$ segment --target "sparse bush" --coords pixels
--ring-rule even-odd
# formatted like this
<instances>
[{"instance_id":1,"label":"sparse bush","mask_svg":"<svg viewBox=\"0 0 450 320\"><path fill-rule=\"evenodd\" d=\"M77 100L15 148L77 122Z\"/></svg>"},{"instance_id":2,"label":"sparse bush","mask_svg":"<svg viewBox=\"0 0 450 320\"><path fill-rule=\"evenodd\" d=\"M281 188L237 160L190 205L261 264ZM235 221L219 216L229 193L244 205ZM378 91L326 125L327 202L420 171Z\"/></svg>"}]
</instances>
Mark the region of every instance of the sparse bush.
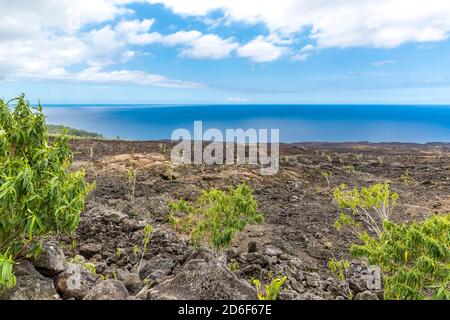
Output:
<instances>
[{"instance_id":1,"label":"sparse bush","mask_svg":"<svg viewBox=\"0 0 450 320\"><path fill-rule=\"evenodd\" d=\"M331 272L335 275L337 275L340 281L344 281L346 277L346 274L350 268L350 262L347 260L337 260L333 257L329 262L329 267Z\"/></svg>"},{"instance_id":2,"label":"sparse bush","mask_svg":"<svg viewBox=\"0 0 450 320\"><path fill-rule=\"evenodd\" d=\"M350 164L351 165L344 166L344 170L348 173L352 174L356 172L354 171L356 171L354 166Z\"/></svg>"},{"instance_id":3,"label":"sparse bush","mask_svg":"<svg viewBox=\"0 0 450 320\"><path fill-rule=\"evenodd\" d=\"M407 169L404 174L403 173L401 177L402 183L405 188L409 186L411 182L411 179L409 170Z\"/></svg>"},{"instance_id":4,"label":"sparse bush","mask_svg":"<svg viewBox=\"0 0 450 320\"><path fill-rule=\"evenodd\" d=\"M143 231L144 234L142 244L142 252L139 267L139 269L142 264L145 256L148 252L148 245L150 241L150 237L154 230L154 229L153 225L149 224L147 224ZM136 255L138 253L138 249L135 245L135 248L133 249Z\"/></svg>"},{"instance_id":5,"label":"sparse bush","mask_svg":"<svg viewBox=\"0 0 450 320\"><path fill-rule=\"evenodd\" d=\"M339 231L343 226L347 226L358 235L361 233L361 227L364 227L374 232L379 236L382 231L383 222L389 220L396 205L398 198L398 193L391 192L389 182L377 184L368 187L364 187L359 190L355 188L352 190L347 190L347 185L342 185L334 190L334 198L338 204L339 208L350 210L352 215L341 213L335 225ZM354 220L353 217L358 217L360 222Z\"/></svg>"},{"instance_id":6,"label":"sparse bush","mask_svg":"<svg viewBox=\"0 0 450 320\"><path fill-rule=\"evenodd\" d=\"M33 110L23 96L9 102L0 101L0 287L12 287L16 284L13 269L14 262L17 258L33 255L39 252L38 238L52 232L59 233L73 232L77 228L80 213L83 209L86 198L93 186L86 182L83 171L69 171L73 160L67 136L58 137L51 146L48 142L48 134L44 116L40 106Z\"/></svg>"},{"instance_id":7,"label":"sparse bush","mask_svg":"<svg viewBox=\"0 0 450 320\"><path fill-rule=\"evenodd\" d=\"M330 186L330 179L333 173L330 171L322 171L321 173L322 177L324 177L327 183L328 189Z\"/></svg>"},{"instance_id":8,"label":"sparse bush","mask_svg":"<svg viewBox=\"0 0 450 320\"><path fill-rule=\"evenodd\" d=\"M377 156L378 165L379 163L380 167L383 167L384 162L384 158L380 156L378 158Z\"/></svg>"},{"instance_id":9,"label":"sparse bush","mask_svg":"<svg viewBox=\"0 0 450 320\"><path fill-rule=\"evenodd\" d=\"M133 199L135 197L136 179L137 181L136 172L135 170L128 170L127 173L128 182L130 190L130 194Z\"/></svg>"},{"instance_id":10,"label":"sparse bush","mask_svg":"<svg viewBox=\"0 0 450 320\"><path fill-rule=\"evenodd\" d=\"M231 189L227 192L215 189L207 191L203 191L200 197L194 205L190 204L183 200L177 201L173 201L169 204L171 213L169 217L169 221L176 230L189 235L192 242L197 246L204 242L208 243L214 249L219 250L228 247L231 243L236 232L242 231L247 224L258 224L263 223L264 219L263 215L257 211L257 204L252 194L251 190L247 184L242 184L235 189Z\"/></svg>"},{"instance_id":11,"label":"sparse bush","mask_svg":"<svg viewBox=\"0 0 450 320\"><path fill-rule=\"evenodd\" d=\"M362 245L353 245L350 251L353 256L367 258L370 264L377 265L381 268L384 278L384 293L385 299L431 299L450 300L450 214L443 216L434 216L423 222L406 225L401 225L385 220L383 224L383 231L378 238L371 237L366 233L361 234Z\"/></svg>"}]
</instances>

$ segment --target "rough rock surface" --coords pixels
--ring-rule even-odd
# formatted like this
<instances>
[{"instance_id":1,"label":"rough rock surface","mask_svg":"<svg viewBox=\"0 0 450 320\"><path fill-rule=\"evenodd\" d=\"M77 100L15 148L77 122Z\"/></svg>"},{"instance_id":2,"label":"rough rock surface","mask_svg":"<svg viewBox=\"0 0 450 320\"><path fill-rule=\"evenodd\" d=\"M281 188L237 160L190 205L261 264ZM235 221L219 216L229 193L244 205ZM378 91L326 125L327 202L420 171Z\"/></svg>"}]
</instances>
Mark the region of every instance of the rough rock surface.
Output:
<instances>
[{"instance_id":1,"label":"rough rock surface","mask_svg":"<svg viewBox=\"0 0 450 320\"><path fill-rule=\"evenodd\" d=\"M108 280L104 281L101 281L89 290L85 296L84 295L84 300L126 300L129 298L129 294L123 283L119 281L115 280Z\"/></svg>"},{"instance_id":2,"label":"rough rock surface","mask_svg":"<svg viewBox=\"0 0 450 320\"><path fill-rule=\"evenodd\" d=\"M42 248L42 252L36 260L32 261L35 268L39 270L43 274L47 275L52 276L56 274L65 270L66 266L66 258L63 251L60 246L55 243L48 242L43 244Z\"/></svg>"},{"instance_id":3,"label":"rough rock surface","mask_svg":"<svg viewBox=\"0 0 450 320\"><path fill-rule=\"evenodd\" d=\"M173 260L169 258L165 258L162 254L154 257L149 260L143 262L139 269L139 277L143 280L147 279L154 280L164 277L170 274L175 264Z\"/></svg>"},{"instance_id":4,"label":"rough rock surface","mask_svg":"<svg viewBox=\"0 0 450 320\"><path fill-rule=\"evenodd\" d=\"M118 278L125 286L128 291L131 295L135 295L139 293L142 289L144 287L144 283L143 282L140 278L138 274L122 270L119 270L117 274Z\"/></svg>"},{"instance_id":5,"label":"rough rock surface","mask_svg":"<svg viewBox=\"0 0 450 320\"><path fill-rule=\"evenodd\" d=\"M256 291L247 283L238 279L228 268L221 263L215 260L212 252L207 259L191 259L184 264L181 269L175 277L165 281L149 290L148 299L181 300L205 300L209 299L218 300L235 300L256 299Z\"/></svg>"},{"instance_id":6,"label":"rough rock surface","mask_svg":"<svg viewBox=\"0 0 450 320\"><path fill-rule=\"evenodd\" d=\"M58 275L55 282L58 291L64 299L73 298L82 300L86 294L96 283L99 280L99 276L94 274L89 271L83 266L79 264L74 263L70 263L65 271Z\"/></svg>"},{"instance_id":7,"label":"rough rock surface","mask_svg":"<svg viewBox=\"0 0 450 320\"><path fill-rule=\"evenodd\" d=\"M17 280L17 284L13 289L9 289L1 294L0 298L4 300L60 300L59 296L53 284L52 279L46 278L37 271L29 261L23 261L16 264L14 269Z\"/></svg>"},{"instance_id":8,"label":"rough rock surface","mask_svg":"<svg viewBox=\"0 0 450 320\"><path fill-rule=\"evenodd\" d=\"M63 271L61 258L34 261L37 271L30 264L27 273L16 265L18 286L6 293L13 299L46 299L57 298L53 284L55 279L61 298L93 298L127 299L129 293L134 299L211 298L223 299L236 296L240 298L255 294L249 283L252 278L259 278L264 286L270 282L270 277L288 276L279 297L283 300L294 299L367 299L382 298L382 291L368 291L365 279L366 264L353 260L345 281L341 282L332 275L327 264L331 256L350 259L348 248L354 241L352 234L335 231L334 224L339 212L333 200L330 188L344 183L350 186L363 186L388 180L401 198L393 219L400 222L425 219L428 212L445 213L450 212L450 144L413 145L405 144L304 144L280 145L280 171L276 176L262 177L254 166L174 166L170 160L171 145L163 142L131 142L121 141L73 140L71 145L75 153L75 168L86 168L88 180L96 182L97 187L87 203L75 235L54 239L64 251L66 257L72 258L80 254L96 267L96 273L104 279L117 278L121 283L92 279L84 270L80 270L82 288L79 293L66 289L71 269ZM194 250L188 239L178 234L167 224L169 200L181 198L191 202L197 199L203 189L215 188L226 189L246 181L252 188L260 210L264 213L266 224L258 226L249 226L237 234L226 256L219 256L207 250ZM144 227L148 224L154 225L147 251L143 254ZM131 196L127 173L130 169L136 172L135 196ZM333 172L329 187L321 174L324 170ZM404 172L410 172L408 187L403 180ZM56 248L50 256L62 257ZM383 166L379 162L378 157L384 157ZM222 280L217 286L215 277Z\"/></svg>"}]
</instances>

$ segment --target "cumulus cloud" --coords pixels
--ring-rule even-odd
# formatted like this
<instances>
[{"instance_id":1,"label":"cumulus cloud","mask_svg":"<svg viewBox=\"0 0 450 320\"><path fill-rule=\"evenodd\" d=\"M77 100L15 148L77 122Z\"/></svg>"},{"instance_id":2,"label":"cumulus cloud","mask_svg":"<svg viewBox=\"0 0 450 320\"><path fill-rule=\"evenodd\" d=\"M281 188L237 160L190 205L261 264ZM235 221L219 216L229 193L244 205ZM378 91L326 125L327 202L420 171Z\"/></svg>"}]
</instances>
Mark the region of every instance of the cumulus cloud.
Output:
<instances>
[{"instance_id":1,"label":"cumulus cloud","mask_svg":"<svg viewBox=\"0 0 450 320\"><path fill-rule=\"evenodd\" d=\"M235 56L246 58L255 63L271 62L288 55L295 61L304 61L316 50L333 47L342 48L360 46L380 48L391 48L410 42L422 43L446 40L450 33L450 1L446 0L356 0L279 0L275 3L271 0L60 0L0 0L0 73L3 78L68 79L74 81L87 74L102 81L114 81L109 76L114 75L124 82L152 85L170 85L184 87L197 87L193 83L171 79L149 72L124 70L119 65L135 58L140 47L158 43L163 45L176 47L180 57L195 59L219 59ZM233 29L233 22L249 26L263 24L268 30L266 34L257 36L246 43L239 43L237 39L193 30L164 35L154 31L155 20L151 17L141 20L132 19L133 12L128 5L136 3L162 4L179 16L200 18L210 25L211 21ZM388 65L387 61L374 61L373 66Z\"/></svg>"},{"instance_id":2,"label":"cumulus cloud","mask_svg":"<svg viewBox=\"0 0 450 320\"><path fill-rule=\"evenodd\" d=\"M259 36L254 39L246 44L242 46L237 49L238 56L243 57L250 58L254 62L258 63L267 62L273 61L278 59L288 50L284 47L277 46L270 42L262 36Z\"/></svg>"},{"instance_id":3,"label":"cumulus cloud","mask_svg":"<svg viewBox=\"0 0 450 320\"><path fill-rule=\"evenodd\" d=\"M204 34L198 31L194 30L192 31L180 31L176 33L164 36L161 35L157 41L170 46L183 45L184 47L180 52L180 56L183 57L198 59L220 59L229 57L233 51L240 45L231 38L225 39L213 34Z\"/></svg>"},{"instance_id":4,"label":"cumulus cloud","mask_svg":"<svg viewBox=\"0 0 450 320\"><path fill-rule=\"evenodd\" d=\"M189 0L146 0L150 3L158 3L162 4L176 13L182 15L207 17L209 13L219 10L224 11L224 17L230 22L243 22L249 24L264 23L272 33L287 35L302 32L308 32L308 36L316 43L318 48L331 47L343 47L364 46L388 48L398 46L407 42L416 42L439 41L447 38L450 31L450 1L444 0L431 0L424 2L420 0L354 0L338 1L316 0L280 0L275 3L271 0Z\"/></svg>"},{"instance_id":5,"label":"cumulus cloud","mask_svg":"<svg viewBox=\"0 0 450 320\"><path fill-rule=\"evenodd\" d=\"M80 81L98 83L116 83L178 88L199 88L200 84L192 82L173 79L149 72L128 70L104 71L106 67L129 61L136 56L136 52L128 47L135 45L142 46L156 41L162 36L151 31L154 19L134 20L124 20L131 11L125 5L137 1L129 0L35 0L31 1L23 0L10 1L0 0L0 73L3 79L22 79ZM115 26L111 25L112 21L120 17L122 19ZM99 24L104 26L96 29ZM89 26L88 31L83 30Z\"/></svg>"}]
</instances>

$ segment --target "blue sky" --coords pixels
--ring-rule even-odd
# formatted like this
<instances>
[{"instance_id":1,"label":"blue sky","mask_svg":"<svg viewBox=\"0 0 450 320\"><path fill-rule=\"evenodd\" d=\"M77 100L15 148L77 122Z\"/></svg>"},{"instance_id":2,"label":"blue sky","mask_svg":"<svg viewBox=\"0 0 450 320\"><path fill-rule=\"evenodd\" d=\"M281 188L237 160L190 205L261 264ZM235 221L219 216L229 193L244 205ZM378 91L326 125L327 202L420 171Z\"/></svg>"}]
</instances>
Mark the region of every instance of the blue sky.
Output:
<instances>
[{"instance_id":1,"label":"blue sky","mask_svg":"<svg viewBox=\"0 0 450 320\"><path fill-rule=\"evenodd\" d=\"M8 99L23 91L33 101L39 99L44 103L276 103L337 103L450 104L450 5L448 1L432 0L425 2L417 0L320 1L314 0L245 1L227 0L63 0L56 2L44 0L29 1L21 0L15 2L0 0L0 95Z\"/></svg>"}]
</instances>

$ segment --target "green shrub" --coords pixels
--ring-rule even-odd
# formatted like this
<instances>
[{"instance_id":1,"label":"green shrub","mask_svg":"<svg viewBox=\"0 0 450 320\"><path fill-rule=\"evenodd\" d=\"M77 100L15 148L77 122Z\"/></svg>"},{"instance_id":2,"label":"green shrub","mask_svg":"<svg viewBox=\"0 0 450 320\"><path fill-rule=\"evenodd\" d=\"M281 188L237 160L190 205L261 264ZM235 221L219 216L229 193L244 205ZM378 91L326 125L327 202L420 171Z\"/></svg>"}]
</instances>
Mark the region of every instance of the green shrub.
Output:
<instances>
[{"instance_id":1,"label":"green shrub","mask_svg":"<svg viewBox=\"0 0 450 320\"><path fill-rule=\"evenodd\" d=\"M340 209L345 209L350 211L352 215L342 212L339 218L336 222L335 226L339 230L344 226L349 226L358 236L362 227L374 232L379 236L382 232L383 222L389 220L397 203L398 197L397 193L391 192L389 183L387 182L373 185L369 187L364 187L359 190L355 188L352 190L347 190L347 185L342 185L334 190L334 197ZM352 217L358 217L360 221L355 221Z\"/></svg>"},{"instance_id":2,"label":"green shrub","mask_svg":"<svg viewBox=\"0 0 450 320\"><path fill-rule=\"evenodd\" d=\"M52 146L48 145L48 134L41 106L33 110L23 96L7 103L0 99L0 287L13 287L15 283L15 277L13 273L13 267L15 259L38 253L39 247L36 240L40 237L52 232L59 233L74 232L79 220L79 214L83 210L85 200L93 186L85 182L83 170L74 172L69 170L73 160L67 137L63 136L56 139Z\"/></svg>"},{"instance_id":3,"label":"green shrub","mask_svg":"<svg viewBox=\"0 0 450 320\"><path fill-rule=\"evenodd\" d=\"M443 216L434 216L421 223L413 223L409 225L401 225L388 221L383 222L384 230L377 239L365 233L361 234L362 245L353 245L350 251L354 257L366 257L370 264L379 266L383 272L384 280L384 291L385 299L443 299L450 300L450 214Z\"/></svg>"},{"instance_id":4,"label":"green shrub","mask_svg":"<svg viewBox=\"0 0 450 320\"><path fill-rule=\"evenodd\" d=\"M174 201L169 204L171 213L169 217L170 222L176 230L189 235L193 243L198 246L203 242L207 242L211 247L217 250L228 247L231 243L236 232L242 231L247 224L258 224L263 223L264 219L263 215L257 211L257 204L248 185L242 184L235 189L231 189L227 192L215 189L207 191L203 191L196 204L192 205L183 200L178 201Z\"/></svg>"}]
</instances>

